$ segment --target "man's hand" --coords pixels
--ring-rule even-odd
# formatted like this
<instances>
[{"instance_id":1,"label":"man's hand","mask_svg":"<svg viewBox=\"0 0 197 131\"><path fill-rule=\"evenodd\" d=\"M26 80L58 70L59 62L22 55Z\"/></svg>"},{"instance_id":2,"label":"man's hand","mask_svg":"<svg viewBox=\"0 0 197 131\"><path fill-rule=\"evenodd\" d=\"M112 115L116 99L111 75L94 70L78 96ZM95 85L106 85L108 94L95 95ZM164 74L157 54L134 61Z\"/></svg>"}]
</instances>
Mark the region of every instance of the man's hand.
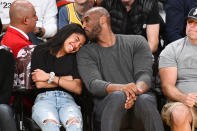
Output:
<instances>
[{"instance_id":1,"label":"man's hand","mask_svg":"<svg viewBox=\"0 0 197 131\"><path fill-rule=\"evenodd\" d=\"M184 99L183 104L184 104L189 107L192 107L196 104L197 100L197 93L189 93L191 94L186 94Z\"/></svg>"},{"instance_id":2,"label":"man's hand","mask_svg":"<svg viewBox=\"0 0 197 131\"><path fill-rule=\"evenodd\" d=\"M33 32L36 36L41 37L45 34L45 29L42 27L35 27Z\"/></svg>"},{"instance_id":3,"label":"man's hand","mask_svg":"<svg viewBox=\"0 0 197 131\"><path fill-rule=\"evenodd\" d=\"M134 105L134 101L137 99L135 97L135 100L131 98L129 99L127 99L125 103L125 109L129 109Z\"/></svg>"},{"instance_id":4,"label":"man's hand","mask_svg":"<svg viewBox=\"0 0 197 131\"><path fill-rule=\"evenodd\" d=\"M126 109L130 109L133 105L135 100L136 100L136 95L137 97L138 91L136 85L134 83L130 83L128 84L127 84L121 88L121 92L122 91L126 94L127 98L125 103L125 107Z\"/></svg>"},{"instance_id":5,"label":"man's hand","mask_svg":"<svg viewBox=\"0 0 197 131\"><path fill-rule=\"evenodd\" d=\"M125 108L128 109L129 109L133 106L134 102L136 99L137 94L139 93L137 88L135 84L136 83L131 83L127 84L109 84L106 89L107 93L111 93L115 91L120 91L124 92L127 98L126 99L125 104Z\"/></svg>"},{"instance_id":6,"label":"man's hand","mask_svg":"<svg viewBox=\"0 0 197 131\"><path fill-rule=\"evenodd\" d=\"M32 80L35 82L45 82L49 80L50 76L50 74L45 72L44 71L40 69L36 69L36 71L35 69L33 73L32 71Z\"/></svg>"},{"instance_id":7,"label":"man's hand","mask_svg":"<svg viewBox=\"0 0 197 131\"><path fill-rule=\"evenodd\" d=\"M127 99L130 99L130 97L135 100L136 100L136 96L138 92L137 89L136 85L133 83L128 83L130 84L126 84L126 85L121 87L121 91L125 92L125 93L127 97Z\"/></svg>"}]
</instances>

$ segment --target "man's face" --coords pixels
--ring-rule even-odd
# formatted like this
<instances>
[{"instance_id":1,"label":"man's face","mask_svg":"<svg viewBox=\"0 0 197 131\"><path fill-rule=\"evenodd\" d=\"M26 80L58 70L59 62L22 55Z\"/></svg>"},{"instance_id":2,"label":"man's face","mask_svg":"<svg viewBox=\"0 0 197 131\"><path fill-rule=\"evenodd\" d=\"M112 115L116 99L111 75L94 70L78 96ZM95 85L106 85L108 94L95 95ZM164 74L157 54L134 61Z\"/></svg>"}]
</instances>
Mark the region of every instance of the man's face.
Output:
<instances>
[{"instance_id":1,"label":"man's face","mask_svg":"<svg viewBox=\"0 0 197 131\"><path fill-rule=\"evenodd\" d=\"M88 2L90 0L76 0L74 1L78 4L84 4Z\"/></svg>"},{"instance_id":2,"label":"man's face","mask_svg":"<svg viewBox=\"0 0 197 131\"><path fill-rule=\"evenodd\" d=\"M99 35L101 31L101 27L99 21L101 19L96 19L96 17L94 17L94 13L93 12L91 13L87 12L89 13L87 13L83 16L82 21L83 23L82 28L85 30L86 34L91 41L97 42L98 38Z\"/></svg>"},{"instance_id":3,"label":"man's face","mask_svg":"<svg viewBox=\"0 0 197 131\"><path fill-rule=\"evenodd\" d=\"M123 5L124 5L128 12L131 8L131 6L135 0L122 0Z\"/></svg>"},{"instance_id":4,"label":"man's face","mask_svg":"<svg viewBox=\"0 0 197 131\"><path fill-rule=\"evenodd\" d=\"M186 33L189 38L189 39L193 40L197 40L197 20L193 18L188 18L187 22Z\"/></svg>"},{"instance_id":5,"label":"man's face","mask_svg":"<svg viewBox=\"0 0 197 131\"><path fill-rule=\"evenodd\" d=\"M29 16L28 14L27 18L29 22L28 21L29 29L29 31L30 29L32 33L35 28L36 24L36 23L38 19L37 14L36 16L36 12L33 6L32 9L29 10Z\"/></svg>"}]
</instances>

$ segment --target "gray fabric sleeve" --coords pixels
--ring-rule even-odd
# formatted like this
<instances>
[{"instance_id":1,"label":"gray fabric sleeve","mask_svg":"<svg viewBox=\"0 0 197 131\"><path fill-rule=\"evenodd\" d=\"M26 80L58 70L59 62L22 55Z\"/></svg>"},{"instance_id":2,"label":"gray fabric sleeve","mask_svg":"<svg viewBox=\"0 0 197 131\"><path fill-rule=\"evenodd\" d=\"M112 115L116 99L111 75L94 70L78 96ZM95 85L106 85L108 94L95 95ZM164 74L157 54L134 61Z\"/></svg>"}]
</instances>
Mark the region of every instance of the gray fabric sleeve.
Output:
<instances>
[{"instance_id":1,"label":"gray fabric sleeve","mask_svg":"<svg viewBox=\"0 0 197 131\"><path fill-rule=\"evenodd\" d=\"M175 52L172 45L169 44L165 49L161 52L159 60L159 68L172 67L177 67L176 57Z\"/></svg>"},{"instance_id":2,"label":"gray fabric sleeve","mask_svg":"<svg viewBox=\"0 0 197 131\"><path fill-rule=\"evenodd\" d=\"M138 81L142 81L146 83L147 84L149 88L151 88L151 84L152 70L152 56L150 48L147 42L143 37L139 37L139 39L137 39L135 43L134 54L133 62L134 72L134 78L137 84Z\"/></svg>"},{"instance_id":3,"label":"gray fabric sleeve","mask_svg":"<svg viewBox=\"0 0 197 131\"><path fill-rule=\"evenodd\" d=\"M102 77L100 73L96 64L96 63L92 57L93 54L89 54L91 53L87 50L86 51L86 47L82 47L78 53L77 54L77 60L79 73L82 79L85 84L86 88L95 96L99 97L103 97L107 95L106 88L110 83L110 82L103 81Z\"/></svg>"}]
</instances>

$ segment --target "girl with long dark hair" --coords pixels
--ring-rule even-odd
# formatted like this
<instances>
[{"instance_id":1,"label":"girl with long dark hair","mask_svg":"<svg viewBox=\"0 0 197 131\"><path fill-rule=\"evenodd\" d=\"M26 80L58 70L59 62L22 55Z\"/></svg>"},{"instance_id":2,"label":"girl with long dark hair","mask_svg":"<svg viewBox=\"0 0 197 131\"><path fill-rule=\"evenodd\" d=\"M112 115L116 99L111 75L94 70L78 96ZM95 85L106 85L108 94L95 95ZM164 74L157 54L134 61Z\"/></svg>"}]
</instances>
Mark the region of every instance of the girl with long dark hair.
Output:
<instances>
[{"instance_id":1,"label":"girl with long dark hair","mask_svg":"<svg viewBox=\"0 0 197 131\"><path fill-rule=\"evenodd\" d=\"M60 131L60 122L66 129L66 131L82 131L82 117L81 113L80 108L75 102L72 94L80 94L82 90L82 83L79 76L76 63L76 58L75 54L79 49L86 41L86 36L84 31L79 24L69 24L61 29L54 37L47 42L36 47L32 55L31 68L32 75L32 79L37 89L38 94L35 101L34 105L32 109L32 117L34 120L40 127L44 131Z\"/></svg>"}]
</instances>

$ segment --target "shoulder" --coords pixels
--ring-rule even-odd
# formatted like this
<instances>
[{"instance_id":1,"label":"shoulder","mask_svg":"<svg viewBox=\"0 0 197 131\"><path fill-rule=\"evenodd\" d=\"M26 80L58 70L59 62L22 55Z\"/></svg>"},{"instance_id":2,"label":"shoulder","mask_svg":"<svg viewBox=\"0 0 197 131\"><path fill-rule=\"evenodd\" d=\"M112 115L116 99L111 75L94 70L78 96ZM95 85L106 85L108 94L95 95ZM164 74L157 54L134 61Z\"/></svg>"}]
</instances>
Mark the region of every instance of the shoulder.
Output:
<instances>
[{"instance_id":1,"label":"shoulder","mask_svg":"<svg viewBox=\"0 0 197 131\"><path fill-rule=\"evenodd\" d=\"M121 34L117 34L116 36L123 39L128 40L134 40L132 41L140 40L144 40L145 38L143 36L139 35L127 35Z\"/></svg>"},{"instance_id":2,"label":"shoulder","mask_svg":"<svg viewBox=\"0 0 197 131\"><path fill-rule=\"evenodd\" d=\"M4 62L7 61L9 58L13 58L14 59L13 53L11 51L9 48L3 45L0 45L0 58L1 60L4 61ZM5 60L5 61L4 61Z\"/></svg>"},{"instance_id":3,"label":"shoulder","mask_svg":"<svg viewBox=\"0 0 197 131\"><path fill-rule=\"evenodd\" d=\"M176 50L180 50L180 48L182 48L184 44L186 37L179 39L169 44L168 44L166 48L172 48Z\"/></svg>"},{"instance_id":4,"label":"shoulder","mask_svg":"<svg viewBox=\"0 0 197 131\"><path fill-rule=\"evenodd\" d=\"M4 51L11 52L11 50L9 49L10 48L4 45L1 45L0 43L0 51Z\"/></svg>"},{"instance_id":5,"label":"shoulder","mask_svg":"<svg viewBox=\"0 0 197 131\"><path fill-rule=\"evenodd\" d=\"M83 56L87 56L87 55L92 57L96 55L97 55L97 53L99 49L97 45L97 43L95 43L89 42L89 43L80 48L80 49L77 53L77 57L81 56L79 57Z\"/></svg>"},{"instance_id":6,"label":"shoulder","mask_svg":"<svg viewBox=\"0 0 197 131\"><path fill-rule=\"evenodd\" d=\"M41 44L42 45L37 45L34 49L32 57L35 57L40 59L40 58L45 56L45 55L49 54L49 52L46 47L45 45Z\"/></svg>"},{"instance_id":7,"label":"shoulder","mask_svg":"<svg viewBox=\"0 0 197 131\"><path fill-rule=\"evenodd\" d=\"M66 8L64 9L70 8L74 8L74 3L70 3L64 6Z\"/></svg>"},{"instance_id":8,"label":"shoulder","mask_svg":"<svg viewBox=\"0 0 197 131\"><path fill-rule=\"evenodd\" d=\"M122 35L119 34L117 35L115 36L117 36L117 40L122 44L123 42L123 44L127 44L129 46L138 46L142 44L143 46L144 44L147 45L147 41L146 40L143 36L139 35L124 35L120 34Z\"/></svg>"},{"instance_id":9,"label":"shoulder","mask_svg":"<svg viewBox=\"0 0 197 131\"><path fill-rule=\"evenodd\" d=\"M68 17L68 12L70 15L70 11L74 10L73 7L74 9L73 4L74 3L70 3L66 5L61 7L59 11L59 18L64 17Z\"/></svg>"},{"instance_id":10,"label":"shoulder","mask_svg":"<svg viewBox=\"0 0 197 131\"><path fill-rule=\"evenodd\" d=\"M67 12L67 5L63 6L62 6L59 11L59 12L64 13L62 12Z\"/></svg>"},{"instance_id":11,"label":"shoulder","mask_svg":"<svg viewBox=\"0 0 197 131\"><path fill-rule=\"evenodd\" d=\"M46 51L47 49L46 50L46 45L44 44L39 44L41 45L37 45L34 50L34 52L40 52L41 53Z\"/></svg>"},{"instance_id":12,"label":"shoulder","mask_svg":"<svg viewBox=\"0 0 197 131\"><path fill-rule=\"evenodd\" d=\"M8 28L8 29L4 36L2 40L4 41L4 40L9 42L10 41L14 43L19 43L17 42L26 41L22 38L25 37L20 33L14 29L10 28Z\"/></svg>"},{"instance_id":13,"label":"shoulder","mask_svg":"<svg viewBox=\"0 0 197 131\"><path fill-rule=\"evenodd\" d=\"M160 56L165 56L169 54L173 54L177 55L182 49L184 45L185 38L180 38L182 39L179 39L167 45L163 51L161 52Z\"/></svg>"},{"instance_id":14,"label":"shoulder","mask_svg":"<svg viewBox=\"0 0 197 131\"><path fill-rule=\"evenodd\" d=\"M15 47L22 45L27 45L27 41L26 41L19 36L13 33L11 33L7 32L4 36L1 42L2 44L7 46L11 48L11 50L14 46Z\"/></svg>"},{"instance_id":15,"label":"shoulder","mask_svg":"<svg viewBox=\"0 0 197 131\"><path fill-rule=\"evenodd\" d=\"M89 42L83 46L81 46L83 47L79 49L81 50L92 50L97 47L97 43L93 42Z\"/></svg>"}]
</instances>

